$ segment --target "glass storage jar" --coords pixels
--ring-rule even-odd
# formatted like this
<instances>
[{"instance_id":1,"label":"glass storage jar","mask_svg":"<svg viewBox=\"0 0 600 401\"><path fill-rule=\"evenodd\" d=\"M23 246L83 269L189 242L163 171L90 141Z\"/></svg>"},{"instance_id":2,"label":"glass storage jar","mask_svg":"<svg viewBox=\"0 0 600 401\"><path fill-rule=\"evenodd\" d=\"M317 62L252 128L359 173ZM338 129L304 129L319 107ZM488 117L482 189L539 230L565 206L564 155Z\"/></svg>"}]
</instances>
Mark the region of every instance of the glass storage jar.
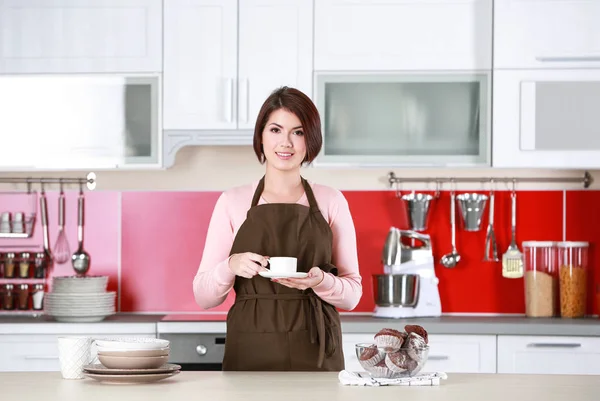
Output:
<instances>
[{"instance_id":1,"label":"glass storage jar","mask_svg":"<svg viewBox=\"0 0 600 401\"><path fill-rule=\"evenodd\" d=\"M558 315L559 288L557 262L557 253L556 242L546 241L524 241L522 244L524 256L524 264L525 274L524 279L526 316L531 317L553 317Z\"/></svg>"},{"instance_id":2,"label":"glass storage jar","mask_svg":"<svg viewBox=\"0 0 600 401\"><path fill-rule=\"evenodd\" d=\"M584 317L586 313L588 272L588 242L559 242L557 245L558 249L558 253L560 300L560 307L561 317L572 318Z\"/></svg>"}]
</instances>

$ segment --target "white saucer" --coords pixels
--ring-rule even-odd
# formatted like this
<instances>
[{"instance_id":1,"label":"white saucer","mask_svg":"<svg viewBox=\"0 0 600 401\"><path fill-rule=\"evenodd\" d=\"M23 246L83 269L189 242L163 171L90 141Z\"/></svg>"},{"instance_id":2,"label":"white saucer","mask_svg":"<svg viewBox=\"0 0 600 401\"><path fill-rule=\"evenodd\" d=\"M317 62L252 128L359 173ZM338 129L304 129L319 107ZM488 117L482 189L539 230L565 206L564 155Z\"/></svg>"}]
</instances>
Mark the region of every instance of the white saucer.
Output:
<instances>
[{"instance_id":1,"label":"white saucer","mask_svg":"<svg viewBox=\"0 0 600 401\"><path fill-rule=\"evenodd\" d=\"M304 278L308 276L308 273L300 272L284 274L279 273L275 273L268 271L265 271L257 273L263 277L268 278Z\"/></svg>"}]
</instances>

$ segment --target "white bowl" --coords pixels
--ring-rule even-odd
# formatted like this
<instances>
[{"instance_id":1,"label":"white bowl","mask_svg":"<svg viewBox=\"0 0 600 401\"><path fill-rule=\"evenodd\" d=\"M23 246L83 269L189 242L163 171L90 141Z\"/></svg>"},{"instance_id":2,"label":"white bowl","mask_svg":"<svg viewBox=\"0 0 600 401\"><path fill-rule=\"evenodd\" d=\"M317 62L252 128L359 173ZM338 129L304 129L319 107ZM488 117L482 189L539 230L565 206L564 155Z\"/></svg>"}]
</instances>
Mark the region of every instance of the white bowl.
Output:
<instances>
[{"instance_id":1,"label":"white bowl","mask_svg":"<svg viewBox=\"0 0 600 401\"><path fill-rule=\"evenodd\" d=\"M123 338L105 339L96 339L95 342L97 347L108 350L151 350L168 348L170 344L169 340L143 337L121 337Z\"/></svg>"}]
</instances>

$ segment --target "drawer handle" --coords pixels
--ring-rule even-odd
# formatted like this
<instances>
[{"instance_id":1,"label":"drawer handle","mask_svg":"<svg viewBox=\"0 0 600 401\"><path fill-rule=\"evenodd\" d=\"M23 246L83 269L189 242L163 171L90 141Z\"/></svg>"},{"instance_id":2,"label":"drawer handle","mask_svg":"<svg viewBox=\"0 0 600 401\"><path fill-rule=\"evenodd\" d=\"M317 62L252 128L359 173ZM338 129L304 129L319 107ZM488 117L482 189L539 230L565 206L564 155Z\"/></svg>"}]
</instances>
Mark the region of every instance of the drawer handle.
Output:
<instances>
[{"instance_id":1,"label":"drawer handle","mask_svg":"<svg viewBox=\"0 0 600 401\"><path fill-rule=\"evenodd\" d=\"M201 356L205 355L207 353L207 349L206 346L202 345L198 345L196 348L196 352Z\"/></svg>"},{"instance_id":2,"label":"drawer handle","mask_svg":"<svg viewBox=\"0 0 600 401\"><path fill-rule=\"evenodd\" d=\"M449 358L448 356L442 355L433 355L426 358L429 360L448 360Z\"/></svg>"},{"instance_id":3,"label":"drawer handle","mask_svg":"<svg viewBox=\"0 0 600 401\"><path fill-rule=\"evenodd\" d=\"M25 354L24 359L29 360L53 360L58 359L58 356L46 355L38 355L40 356L32 355L26 355Z\"/></svg>"},{"instance_id":4,"label":"drawer handle","mask_svg":"<svg viewBox=\"0 0 600 401\"><path fill-rule=\"evenodd\" d=\"M600 56L591 55L587 56L544 56L536 57L536 60L540 62L595 62L600 61Z\"/></svg>"},{"instance_id":5,"label":"drawer handle","mask_svg":"<svg viewBox=\"0 0 600 401\"><path fill-rule=\"evenodd\" d=\"M582 346L581 344L577 343L530 343L526 346L532 348L578 348Z\"/></svg>"}]
</instances>

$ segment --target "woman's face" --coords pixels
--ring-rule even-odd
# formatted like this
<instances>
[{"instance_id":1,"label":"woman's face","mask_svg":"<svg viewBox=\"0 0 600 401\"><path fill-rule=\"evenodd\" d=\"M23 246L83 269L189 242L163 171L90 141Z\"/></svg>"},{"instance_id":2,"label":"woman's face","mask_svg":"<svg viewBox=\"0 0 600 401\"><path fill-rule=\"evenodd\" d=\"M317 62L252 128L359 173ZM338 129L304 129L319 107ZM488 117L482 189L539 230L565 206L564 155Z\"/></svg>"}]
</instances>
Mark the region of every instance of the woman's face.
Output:
<instances>
[{"instance_id":1,"label":"woman's face","mask_svg":"<svg viewBox=\"0 0 600 401\"><path fill-rule=\"evenodd\" d=\"M296 115L284 109L279 109L271 113L262 134L262 140L263 150L268 166L284 171L299 169L306 155L306 145L303 128L300 121Z\"/></svg>"}]
</instances>

